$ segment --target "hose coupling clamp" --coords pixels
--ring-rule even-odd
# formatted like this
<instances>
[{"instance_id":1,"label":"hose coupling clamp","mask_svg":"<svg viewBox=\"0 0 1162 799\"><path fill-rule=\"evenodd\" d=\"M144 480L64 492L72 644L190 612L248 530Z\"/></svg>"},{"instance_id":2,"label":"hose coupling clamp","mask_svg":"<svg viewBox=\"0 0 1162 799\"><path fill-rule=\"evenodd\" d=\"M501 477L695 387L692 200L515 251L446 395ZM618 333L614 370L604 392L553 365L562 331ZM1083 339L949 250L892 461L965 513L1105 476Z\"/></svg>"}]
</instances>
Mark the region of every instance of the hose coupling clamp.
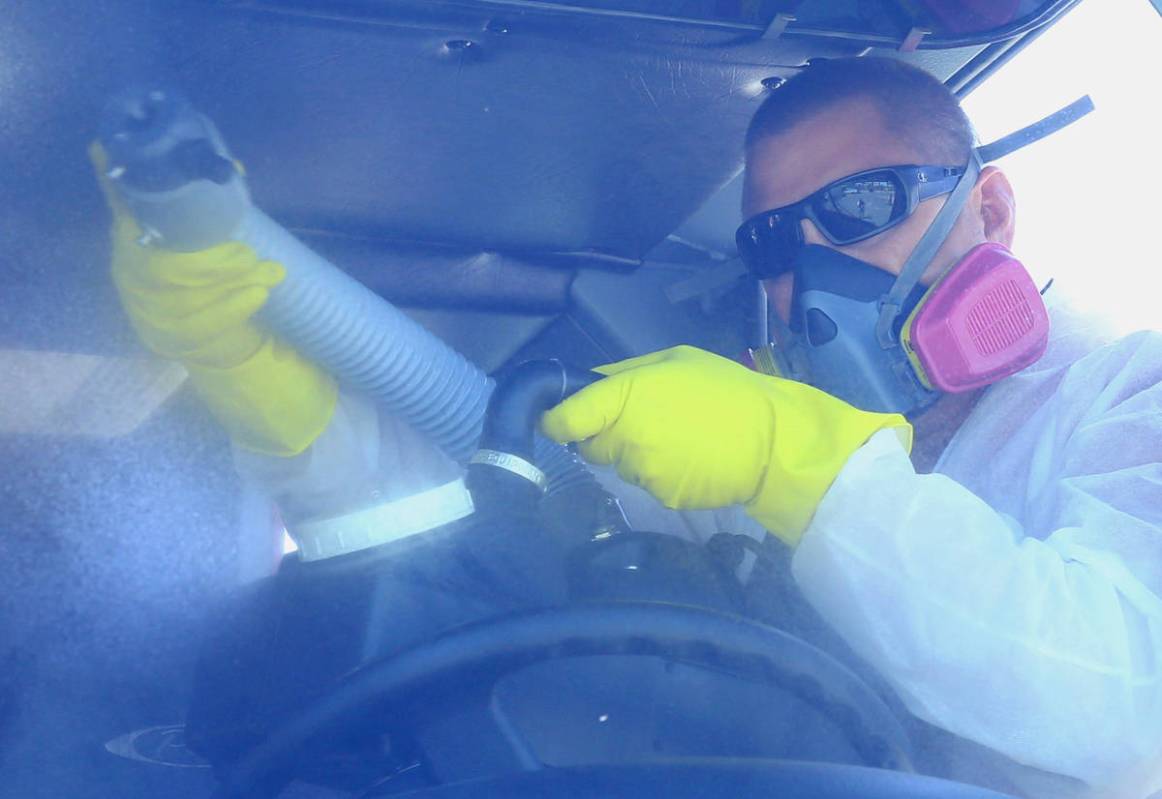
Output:
<instances>
[{"instance_id":1,"label":"hose coupling clamp","mask_svg":"<svg viewBox=\"0 0 1162 799\"><path fill-rule=\"evenodd\" d=\"M506 470L536 485L541 492L545 491L547 487L547 479L545 473L533 464L523 458L513 454L489 449L479 449L470 459L469 463L489 465Z\"/></svg>"}]
</instances>

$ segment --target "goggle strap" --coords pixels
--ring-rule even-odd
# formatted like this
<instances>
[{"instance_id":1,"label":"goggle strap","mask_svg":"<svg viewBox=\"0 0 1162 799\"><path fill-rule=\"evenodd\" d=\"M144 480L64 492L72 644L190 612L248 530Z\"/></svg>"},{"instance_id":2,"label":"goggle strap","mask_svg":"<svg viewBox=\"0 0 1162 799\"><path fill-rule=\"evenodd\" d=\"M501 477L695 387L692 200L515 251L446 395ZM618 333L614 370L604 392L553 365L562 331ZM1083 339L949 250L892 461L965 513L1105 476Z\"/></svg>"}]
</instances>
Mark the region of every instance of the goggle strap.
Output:
<instances>
[{"instance_id":1,"label":"goggle strap","mask_svg":"<svg viewBox=\"0 0 1162 799\"><path fill-rule=\"evenodd\" d=\"M974 148L971 154L963 176L909 256L888 294L883 298L876 327L877 340L882 348L889 349L896 345L892 326L900 313L907 296L917 284L924 271L953 228L974 186L982 166L978 153Z\"/></svg>"}]
</instances>

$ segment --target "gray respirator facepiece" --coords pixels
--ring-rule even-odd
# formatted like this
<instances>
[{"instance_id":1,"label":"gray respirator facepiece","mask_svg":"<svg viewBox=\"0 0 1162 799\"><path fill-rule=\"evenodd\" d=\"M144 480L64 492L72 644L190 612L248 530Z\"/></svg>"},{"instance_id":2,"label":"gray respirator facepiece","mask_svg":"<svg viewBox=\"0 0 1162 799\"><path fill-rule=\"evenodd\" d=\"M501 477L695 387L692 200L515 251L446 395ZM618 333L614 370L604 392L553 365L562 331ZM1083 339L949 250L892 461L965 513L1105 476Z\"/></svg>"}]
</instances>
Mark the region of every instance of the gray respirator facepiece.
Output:
<instances>
[{"instance_id":1,"label":"gray respirator facepiece","mask_svg":"<svg viewBox=\"0 0 1162 799\"><path fill-rule=\"evenodd\" d=\"M812 385L865 410L884 412L913 412L929 407L941 394L922 385L901 346L880 347L874 335L880 315L880 301L891 289L896 276L826 246L805 245L793 261L794 284L790 323L779 335L785 344L777 351L786 360L779 366L782 374ZM904 313L910 312L925 292L919 286L906 297Z\"/></svg>"}]
</instances>

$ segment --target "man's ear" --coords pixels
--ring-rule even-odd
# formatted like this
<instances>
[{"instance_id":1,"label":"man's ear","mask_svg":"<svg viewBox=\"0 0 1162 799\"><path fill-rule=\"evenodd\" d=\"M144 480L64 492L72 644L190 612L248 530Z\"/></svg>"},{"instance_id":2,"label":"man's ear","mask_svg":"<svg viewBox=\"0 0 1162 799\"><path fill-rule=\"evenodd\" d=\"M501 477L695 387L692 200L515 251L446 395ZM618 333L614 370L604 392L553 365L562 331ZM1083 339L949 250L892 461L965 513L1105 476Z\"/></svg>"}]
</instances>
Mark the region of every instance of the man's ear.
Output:
<instances>
[{"instance_id":1,"label":"man's ear","mask_svg":"<svg viewBox=\"0 0 1162 799\"><path fill-rule=\"evenodd\" d=\"M980 213L984 233L987 240L1001 244L1007 248L1011 248L1014 236L1016 207L1014 194L1010 183L1002 171L995 167L990 166L983 169L977 181L977 188L980 192Z\"/></svg>"}]
</instances>

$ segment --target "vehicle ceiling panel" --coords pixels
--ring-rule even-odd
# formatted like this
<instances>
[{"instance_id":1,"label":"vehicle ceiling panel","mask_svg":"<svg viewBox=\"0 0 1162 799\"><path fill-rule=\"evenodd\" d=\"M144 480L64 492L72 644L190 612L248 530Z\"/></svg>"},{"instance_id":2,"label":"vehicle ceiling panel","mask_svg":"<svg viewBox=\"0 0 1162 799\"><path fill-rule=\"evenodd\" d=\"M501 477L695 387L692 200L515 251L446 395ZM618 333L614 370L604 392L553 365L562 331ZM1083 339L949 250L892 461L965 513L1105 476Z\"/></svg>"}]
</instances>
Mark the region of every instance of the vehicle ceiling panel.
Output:
<instances>
[{"instance_id":1,"label":"vehicle ceiling panel","mask_svg":"<svg viewBox=\"0 0 1162 799\"><path fill-rule=\"evenodd\" d=\"M58 0L55 14L31 3L18 10L5 42L13 80L5 81L6 120L0 144L10 158L68 162L75 173L80 141L92 134L102 99L127 82L160 82L180 87L213 118L249 169L257 199L274 215L297 225L509 249L596 250L637 258L739 169L739 139L762 92L760 79L788 72L764 64L801 65L808 49L791 41L719 48L723 33L647 22L592 20L516 11L503 21L487 11L452 6L437 15L403 4L388 17L335 12L344 4L302 3L274 11L231 3L144 4L136 2L104 2L99 13L76 14ZM854 45L828 45L830 53L851 51ZM37 169L18 170L35 180Z\"/></svg>"},{"instance_id":2,"label":"vehicle ceiling panel","mask_svg":"<svg viewBox=\"0 0 1162 799\"><path fill-rule=\"evenodd\" d=\"M106 98L127 84L156 83L177 86L218 123L238 157L246 163L256 199L272 216L295 228L515 251L594 251L636 259L672 230L739 169L741 133L762 92L760 79L804 63L809 45L785 40L718 47L737 38L731 33L647 21L591 19L515 10L501 18L491 9L454 3L282 3L274 10L255 3L44 0L8 5L0 32L0 173L5 176L0 214L6 260L4 310L13 323L0 345L73 346L121 351L132 338L116 310L106 273L105 212L84 155ZM814 54L852 52L852 43L815 44ZM63 308L80 320L69 327L59 324Z\"/></svg>"},{"instance_id":3,"label":"vehicle ceiling panel","mask_svg":"<svg viewBox=\"0 0 1162 799\"><path fill-rule=\"evenodd\" d=\"M0 34L0 98L6 111L0 126L0 171L5 177L0 213L7 263L4 308L14 322L0 343L58 347L84 340L87 349L123 351L132 339L117 310L105 271L105 212L83 155L106 97L130 83L161 83L181 88L216 121L246 166L257 202L286 225L302 230L456 245L461 251L596 252L634 263L738 173L745 122L763 96L762 78L789 75L808 58L862 51L860 42L788 36L768 39L708 25L537 10L530 3L284 0L44 1L9 5ZM62 327L58 316L65 308L75 323Z\"/></svg>"}]
</instances>

